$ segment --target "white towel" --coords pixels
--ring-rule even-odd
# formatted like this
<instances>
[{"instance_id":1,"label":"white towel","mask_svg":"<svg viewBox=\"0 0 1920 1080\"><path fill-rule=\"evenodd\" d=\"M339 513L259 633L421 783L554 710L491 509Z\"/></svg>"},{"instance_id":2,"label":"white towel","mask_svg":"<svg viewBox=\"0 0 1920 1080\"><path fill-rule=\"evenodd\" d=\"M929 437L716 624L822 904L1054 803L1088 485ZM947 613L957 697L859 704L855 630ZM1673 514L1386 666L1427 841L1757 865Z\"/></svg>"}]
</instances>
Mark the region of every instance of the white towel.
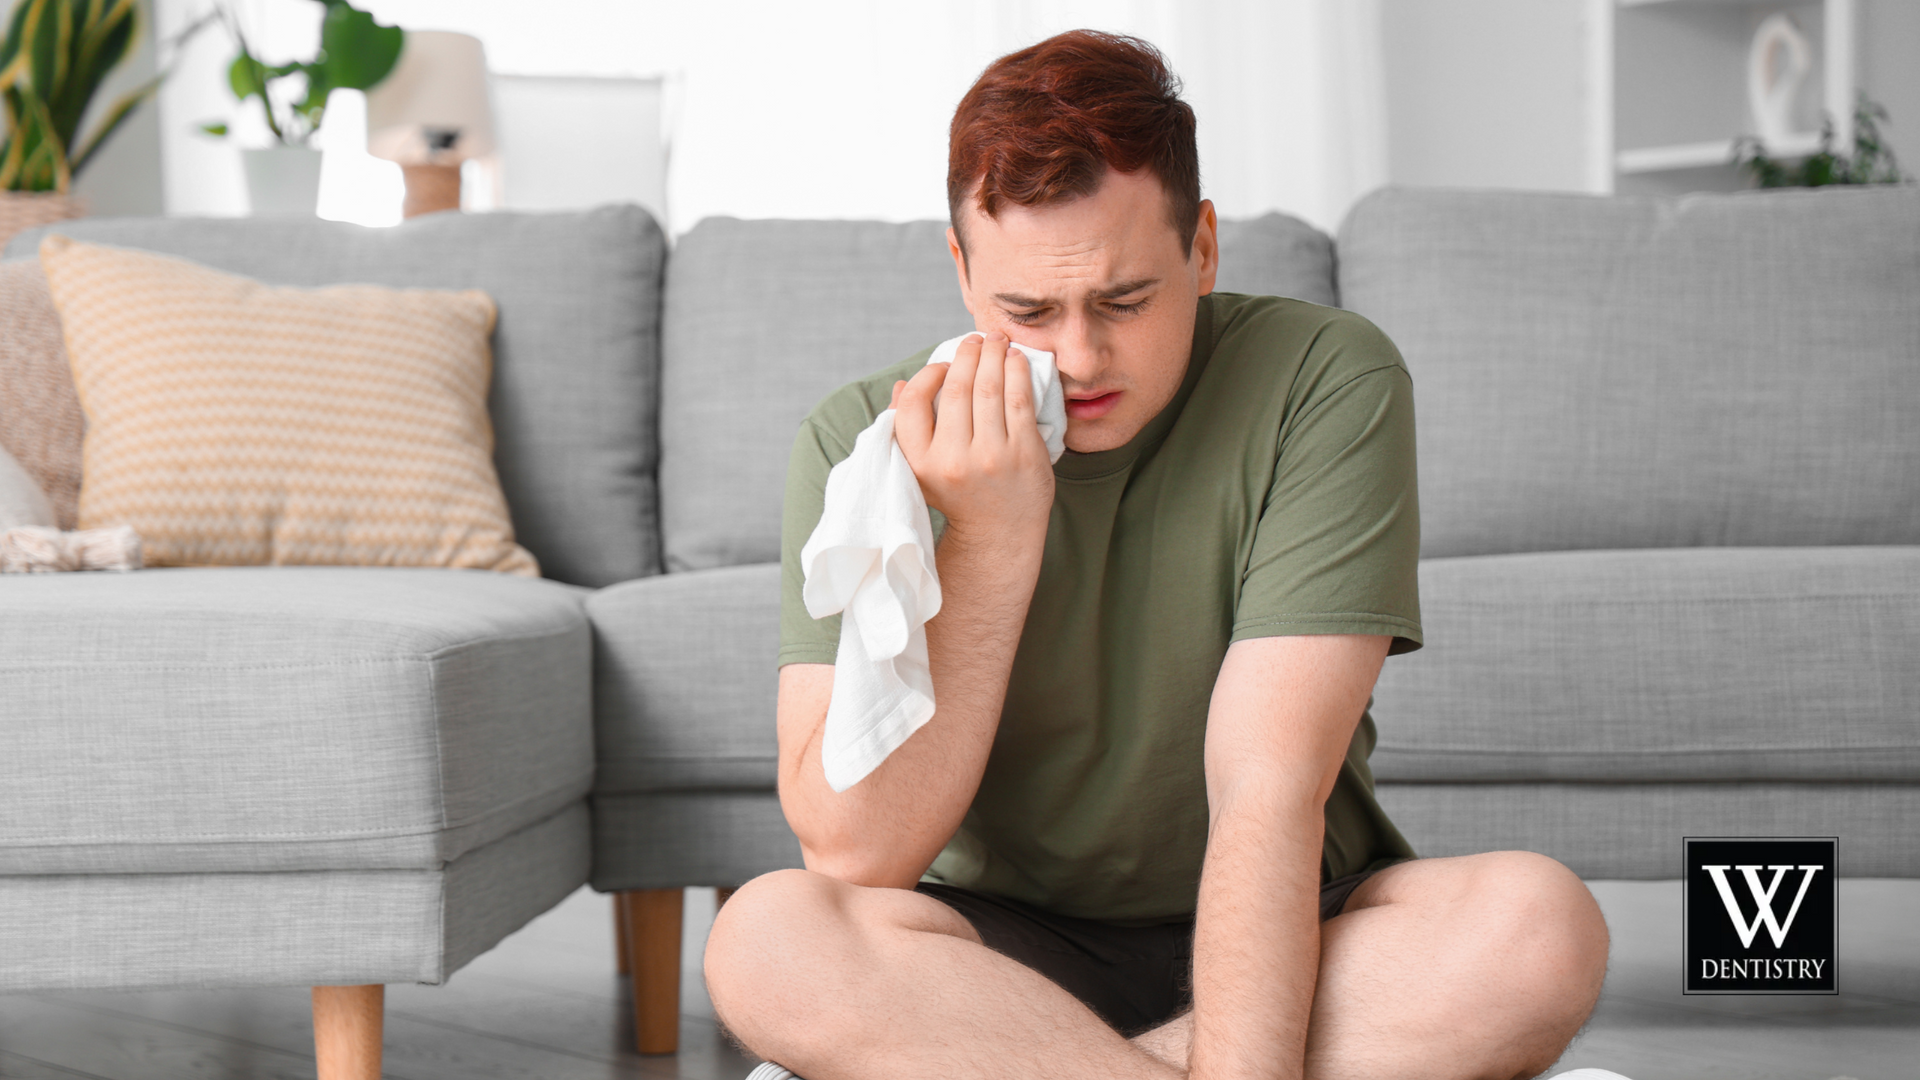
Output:
<instances>
[{"instance_id":1,"label":"white towel","mask_svg":"<svg viewBox=\"0 0 1920 1080\"><path fill-rule=\"evenodd\" d=\"M826 780L835 792L845 791L869 774L935 713L924 624L940 610L941 600L930 517L920 487L894 437L895 410L888 409L859 435L849 456L832 469L827 480L822 518L802 551L803 597L809 614L816 619L843 614L833 688L823 736L822 757ZM1028 358L1039 429L1053 462L1063 453L1066 422L1063 398L1052 354L1015 344ZM928 363L949 363L966 334L938 345Z\"/></svg>"}]
</instances>

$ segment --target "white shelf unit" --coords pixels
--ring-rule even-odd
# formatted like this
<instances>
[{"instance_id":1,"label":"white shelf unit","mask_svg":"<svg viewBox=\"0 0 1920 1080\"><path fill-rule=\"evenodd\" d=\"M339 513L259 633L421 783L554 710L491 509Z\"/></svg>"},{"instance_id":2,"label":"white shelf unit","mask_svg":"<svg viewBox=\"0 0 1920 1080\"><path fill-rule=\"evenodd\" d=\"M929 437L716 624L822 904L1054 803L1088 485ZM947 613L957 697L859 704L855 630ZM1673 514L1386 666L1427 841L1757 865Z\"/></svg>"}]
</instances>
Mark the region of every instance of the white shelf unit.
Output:
<instances>
[{"instance_id":1,"label":"white shelf unit","mask_svg":"<svg viewBox=\"0 0 1920 1080\"><path fill-rule=\"evenodd\" d=\"M1820 124L1828 114L1833 118L1836 150L1850 153L1857 69L1858 0L1586 0L1587 189L1598 194L1662 184L1739 186L1738 175L1730 167L1737 135L1754 130L1748 105L1746 63L1752 37L1761 20L1777 12L1789 13L1814 46L1815 62L1795 101L1796 132L1765 147L1771 157L1800 157L1818 151Z\"/></svg>"}]
</instances>

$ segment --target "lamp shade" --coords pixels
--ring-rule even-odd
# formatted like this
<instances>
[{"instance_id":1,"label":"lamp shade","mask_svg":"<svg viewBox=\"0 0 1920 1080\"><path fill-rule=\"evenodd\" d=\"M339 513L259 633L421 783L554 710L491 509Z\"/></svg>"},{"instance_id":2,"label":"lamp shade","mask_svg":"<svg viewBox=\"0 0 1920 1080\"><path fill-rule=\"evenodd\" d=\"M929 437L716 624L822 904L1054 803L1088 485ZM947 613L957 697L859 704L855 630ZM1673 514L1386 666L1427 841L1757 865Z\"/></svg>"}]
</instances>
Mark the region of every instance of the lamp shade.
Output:
<instances>
[{"instance_id":1,"label":"lamp shade","mask_svg":"<svg viewBox=\"0 0 1920 1080\"><path fill-rule=\"evenodd\" d=\"M405 165L448 164L491 154L495 141L483 44L471 35L442 31L408 31L401 56L389 76L367 92L369 150L373 155Z\"/></svg>"}]
</instances>

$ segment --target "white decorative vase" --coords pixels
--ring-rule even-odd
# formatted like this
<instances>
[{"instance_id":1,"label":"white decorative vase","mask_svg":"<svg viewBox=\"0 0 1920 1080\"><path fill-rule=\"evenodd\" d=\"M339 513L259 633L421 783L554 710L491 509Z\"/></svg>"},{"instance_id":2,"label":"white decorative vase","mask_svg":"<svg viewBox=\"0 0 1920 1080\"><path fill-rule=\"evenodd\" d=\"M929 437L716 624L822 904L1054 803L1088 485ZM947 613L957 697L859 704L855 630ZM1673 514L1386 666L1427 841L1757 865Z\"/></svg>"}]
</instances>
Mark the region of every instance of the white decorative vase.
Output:
<instances>
[{"instance_id":1,"label":"white decorative vase","mask_svg":"<svg viewBox=\"0 0 1920 1080\"><path fill-rule=\"evenodd\" d=\"M264 149L242 149L242 155L252 215L312 215L316 213L320 181L322 152L311 148L278 146Z\"/></svg>"},{"instance_id":2,"label":"white decorative vase","mask_svg":"<svg viewBox=\"0 0 1920 1080\"><path fill-rule=\"evenodd\" d=\"M1748 97L1754 125L1764 146L1776 152L1792 133L1794 108L1798 92L1812 66L1810 42L1786 13L1774 13L1760 23L1750 47L1748 62Z\"/></svg>"}]
</instances>

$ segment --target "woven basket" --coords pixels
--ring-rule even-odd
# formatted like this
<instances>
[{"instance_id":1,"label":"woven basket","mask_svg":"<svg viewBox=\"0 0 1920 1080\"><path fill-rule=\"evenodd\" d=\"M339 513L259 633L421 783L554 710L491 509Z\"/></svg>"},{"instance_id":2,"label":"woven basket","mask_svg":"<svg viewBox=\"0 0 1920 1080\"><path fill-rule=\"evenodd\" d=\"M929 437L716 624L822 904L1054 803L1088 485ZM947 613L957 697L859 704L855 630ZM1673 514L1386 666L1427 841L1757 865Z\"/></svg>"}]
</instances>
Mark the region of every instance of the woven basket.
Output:
<instances>
[{"instance_id":1,"label":"woven basket","mask_svg":"<svg viewBox=\"0 0 1920 1080\"><path fill-rule=\"evenodd\" d=\"M84 216L85 208L83 200L68 194L53 192L30 192L0 191L0 252L18 233L34 228Z\"/></svg>"}]
</instances>

